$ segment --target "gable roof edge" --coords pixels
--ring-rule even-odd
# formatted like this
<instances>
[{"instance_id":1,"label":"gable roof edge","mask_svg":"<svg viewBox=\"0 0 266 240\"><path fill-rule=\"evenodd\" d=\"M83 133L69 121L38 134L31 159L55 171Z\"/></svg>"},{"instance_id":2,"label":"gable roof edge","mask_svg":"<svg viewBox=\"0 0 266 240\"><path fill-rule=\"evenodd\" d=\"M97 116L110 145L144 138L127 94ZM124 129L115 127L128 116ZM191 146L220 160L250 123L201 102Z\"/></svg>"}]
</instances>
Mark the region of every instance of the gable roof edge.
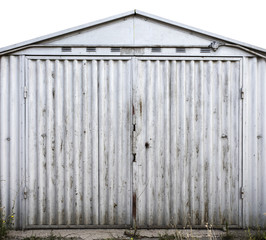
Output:
<instances>
[{"instance_id":1,"label":"gable roof edge","mask_svg":"<svg viewBox=\"0 0 266 240\"><path fill-rule=\"evenodd\" d=\"M112 21L125 17L135 15L139 15L145 17L171 25L177 27L204 35L212 37L223 41L238 45L243 46L247 48L266 53L266 49L236 40L229 38L216 34L203 30L196 28L180 23L167 19L135 9L128 12L123 13L99 20L88 23L74 27L63 30L46 35L25 41L15 44L0 48L0 53L4 54L9 51L15 51L20 48L23 48L33 44L53 38L77 31L83 30L83 29L91 27Z\"/></svg>"},{"instance_id":2,"label":"gable roof edge","mask_svg":"<svg viewBox=\"0 0 266 240\"><path fill-rule=\"evenodd\" d=\"M136 14L144 16L155 20L170 24L170 25L178 27L195 32L212 37L217 39L231 43L238 45L244 46L244 47L252 49L266 53L266 49L259 47L243 42L229 38L222 36L218 34L213 33L200 29L193 27L177 22L167 19L160 17L159 17L155 15L140 11L141 10L136 10Z\"/></svg>"},{"instance_id":3,"label":"gable roof edge","mask_svg":"<svg viewBox=\"0 0 266 240\"><path fill-rule=\"evenodd\" d=\"M74 27L63 30L49 34L45 35L15 44L0 48L0 53L5 52L10 50L20 48L29 45L37 43L43 41L60 36L70 33L82 30L86 28L92 27L98 25L109 22L115 20L125 17L127 17L136 14L136 10L132 10L134 11L131 11L116 15L102 19L98 20L88 23L84 24Z\"/></svg>"}]
</instances>

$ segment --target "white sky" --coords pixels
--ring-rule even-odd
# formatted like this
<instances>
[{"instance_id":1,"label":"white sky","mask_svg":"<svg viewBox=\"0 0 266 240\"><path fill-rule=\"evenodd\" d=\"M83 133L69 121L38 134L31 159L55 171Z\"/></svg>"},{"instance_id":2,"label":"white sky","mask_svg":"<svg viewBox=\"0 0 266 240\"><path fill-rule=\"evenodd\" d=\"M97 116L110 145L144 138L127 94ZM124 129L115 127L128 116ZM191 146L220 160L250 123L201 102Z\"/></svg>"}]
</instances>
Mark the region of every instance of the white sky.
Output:
<instances>
[{"instance_id":1,"label":"white sky","mask_svg":"<svg viewBox=\"0 0 266 240\"><path fill-rule=\"evenodd\" d=\"M168 19L194 27L247 43L266 49L266 0L164 0L73 0L0 0L0 48L6 46L72 27L136 9L146 12Z\"/></svg>"}]
</instances>

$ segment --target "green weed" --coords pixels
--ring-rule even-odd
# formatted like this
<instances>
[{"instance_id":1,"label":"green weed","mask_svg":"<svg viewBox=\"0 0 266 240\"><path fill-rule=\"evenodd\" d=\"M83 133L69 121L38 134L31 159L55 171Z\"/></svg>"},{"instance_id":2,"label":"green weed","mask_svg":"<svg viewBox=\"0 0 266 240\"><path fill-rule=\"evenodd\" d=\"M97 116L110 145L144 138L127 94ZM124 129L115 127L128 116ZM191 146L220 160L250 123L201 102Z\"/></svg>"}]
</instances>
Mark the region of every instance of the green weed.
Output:
<instances>
[{"instance_id":1,"label":"green weed","mask_svg":"<svg viewBox=\"0 0 266 240\"><path fill-rule=\"evenodd\" d=\"M246 239L251 240L266 240L266 231L264 230L259 229L261 228L257 228L255 232L253 231L252 233L249 228L247 232L248 238Z\"/></svg>"},{"instance_id":2,"label":"green weed","mask_svg":"<svg viewBox=\"0 0 266 240\"><path fill-rule=\"evenodd\" d=\"M12 207L12 212L11 214L6 216L4 212L4 208L2 207L0 207L0 240L6 239L7 237L8 232L13 229L14 223L14 216L13 209Z\"/></svg>"}]
</instances>

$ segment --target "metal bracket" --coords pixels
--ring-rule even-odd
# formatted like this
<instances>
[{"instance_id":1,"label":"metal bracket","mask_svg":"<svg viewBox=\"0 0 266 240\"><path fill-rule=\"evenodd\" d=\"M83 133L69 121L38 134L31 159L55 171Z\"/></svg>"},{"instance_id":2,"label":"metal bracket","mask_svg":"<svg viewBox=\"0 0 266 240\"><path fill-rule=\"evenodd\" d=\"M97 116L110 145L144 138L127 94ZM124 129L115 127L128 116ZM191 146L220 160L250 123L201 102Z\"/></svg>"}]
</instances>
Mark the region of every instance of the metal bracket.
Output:
<instances>
[{"instance_id":1,"label":"metal bracket","mask_svg":"<svg viewBox=\"0 0 266 240\"><path fill-rule=\"evenodd\" d=\"M219 47L224 45L225 44L220 42L215 41L211 42L211 43L208 47L212 49L213 51L217 51Z\"/></svg>"}]
</instances>

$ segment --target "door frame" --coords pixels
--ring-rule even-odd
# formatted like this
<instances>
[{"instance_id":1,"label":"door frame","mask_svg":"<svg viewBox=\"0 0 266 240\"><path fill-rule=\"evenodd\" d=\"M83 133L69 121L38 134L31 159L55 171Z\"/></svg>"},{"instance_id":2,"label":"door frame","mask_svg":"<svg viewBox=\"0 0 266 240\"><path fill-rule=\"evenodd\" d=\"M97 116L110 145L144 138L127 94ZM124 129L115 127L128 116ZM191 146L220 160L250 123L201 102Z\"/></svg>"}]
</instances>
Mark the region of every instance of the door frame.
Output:
<instances>
[{"instance_id":1,"label":"door frame","mask_svg":"<svg viewBox=\"0 0 266 240\"><path fill-rule=\"evenodd\" d=\"M23 78L21 89L24 93L23 95L27 94L27 90L29 82L28 69L28 61L31 59L71 59L94 60L105 60L126 59L130 59L132 68L131 73L131 79L132 83L131 92L131 105L133 109L131 109L132 116L131 133L132 151L130 162L131 160L131 179L132 192L131 202L132 210L131 212L132 226L136 228L136 217L137 213L136 204L137 199L136 194L137 162L137 157L135 152L136 144L136 137L134 134L134 124L136 124L136 120L134 114L135 92L135 86L134 88L137 68L137 61L142 60L215 60L234 60L240 62L239 84L242 89L244 85L243 80L243 57L192 57L188 56L182 57L177 57L147 56L135 56L108 56L104 57L92 56L91 57L85 56L70 57L50 56L22 56L20 60L23 64L21 71ZM23 191L21 191L22 207L21 217L23 229L32 228L34 227L28 225L27 218L28 205L26 195L28 194L27 181L27 174L29 169L28 162L28 148L29 144L28 139L29 130L30 130L28 115L29 107L28 99L26 97L21 105L24 107L23 114L23 119L20 125L24 125L23 130L23 136L21 136L25 143L23 144L24 154L23 154L21 171ZM239 175L239 188L243 186L244 181L243 172L243 152L244 146L243 133L244 129L243 125L243 112L246 108L243 100L239 102L239 150L238 148L239 155L238 157L239 167L238 171ZM243 199L239 198L239 227L243 227L243 214L244 210ZM90 226L86 226L86 228L105 228L105 226L97 226L94 225ZM107 226L107 228L112 228L118 226ZM75 228L79 228L83 226L78 226ZM42 224L41 228L45 228Z\"/></svg>"}]
</instances>

